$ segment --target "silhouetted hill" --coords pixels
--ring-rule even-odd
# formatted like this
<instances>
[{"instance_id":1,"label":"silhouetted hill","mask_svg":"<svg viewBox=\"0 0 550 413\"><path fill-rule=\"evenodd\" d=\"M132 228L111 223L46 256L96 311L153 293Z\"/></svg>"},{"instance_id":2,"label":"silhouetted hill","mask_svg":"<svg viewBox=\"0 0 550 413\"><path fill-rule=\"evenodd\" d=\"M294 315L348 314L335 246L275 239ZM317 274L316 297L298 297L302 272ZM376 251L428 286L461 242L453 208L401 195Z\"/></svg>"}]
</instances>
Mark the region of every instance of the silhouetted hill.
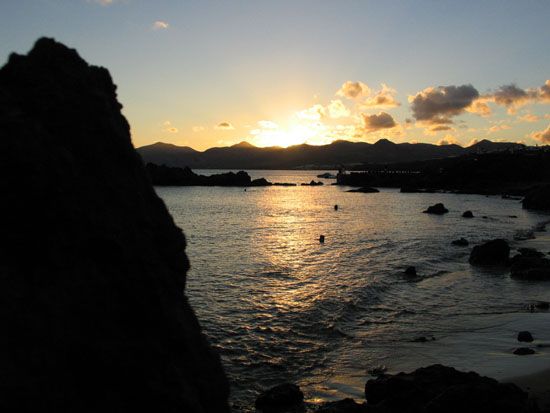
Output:
<instances>
[{"instance_id":1,"label":"silhouetted hill","mask_svg":"<svg viewBox=\"0 0 550 413\"><path fill-rule=\"evenodd\" d=\"M468 153L489 152L523 148L525 146L514 143L498 143L485 140L467 148L456 145L436 145L424 143L403 143L397 144L385 139L382 139L373 144L340 140L327 145L316 146L304 144L284 148L280 147L256 147L246 142L227 147L211 148L203 152L197 151L187 147L180 147L159 142L155 144L137 148L144 161L160 165L208 169L335 169L342 164L351 167L365 163L392 163L408 161L417 161L458 156Z\"/></svg>"},{"instance_id":2,"label":"silhouetted hill","mask_svg":"<svg viewBox=\"0 0 550 413\"><path fill-rule=\"evenodd\" d=\"M456 157L421 161L396 163L384 165L376 164L364 164L361 168L364 172L353 173L338 176L338 183L353 186L396 187L405 188L406 192L440 190L454 191L468 193L493 194L510 194L523 195L535 186L545 183L550 183L550 151L544 149L509 152L471 153Z\"/></svg>"}]
</instances>

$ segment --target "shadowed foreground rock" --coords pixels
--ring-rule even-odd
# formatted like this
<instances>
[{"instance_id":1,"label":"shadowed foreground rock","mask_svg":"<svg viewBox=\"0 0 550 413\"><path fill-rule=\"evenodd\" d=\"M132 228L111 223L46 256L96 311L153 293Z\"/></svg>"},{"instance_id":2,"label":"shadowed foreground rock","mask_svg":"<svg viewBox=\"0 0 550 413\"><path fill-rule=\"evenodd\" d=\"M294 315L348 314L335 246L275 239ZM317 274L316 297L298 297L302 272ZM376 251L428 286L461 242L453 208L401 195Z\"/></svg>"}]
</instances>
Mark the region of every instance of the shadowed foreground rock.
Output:
<instances>
[{"instance_id":1,"label":"shadowed foreground rock","mask_svg":"<svg viewBox=\"0 0 550 413\"><path fill-rule=\"evenodd\" d=\"M502 239L496 239L487 242L481 245L475 246L471 252L469 260L470 264L479 266L490 265L502 265L504 266L509 264L510 247L506 241Z\"/></svg>"},{"instance_id":2,"label":"shadowed foreground rock","mask_svg":"<svg viewBox=\"0 0 550 413\"><path fill-rule=\"evenodd\" d=\"M0 72L0 190L2 197L0 216L4 248L0 248L0 312L2 316L2 341L0 355L0 410L12 412L227 412L228 386L217 355L212 351L184 294L186 275L189 265L184 251L186 244L181 230L175 226L163 202L154 192L141 161L131 144L128 122L121 114L115 88L107 69L90 66L74 51L50 39L40 39L28 56L12 55Z\"/></svg>"},{"instance_id":3,"label":"shadowed foreground rock","mask_svg":"<svg viewBox=\"0 0 550 413\"><path fill-rule=\"evenodd\" d=\"M515 413L532 411L528 408L527 394L513 384L502 384L493 379L480 376L474 372L464 373L451 368L440 365L434 365L419 369L411 373L402 373L392 376L384 376L368 381L365 387L365 393L370 411L377 413L445 413Z\"/></svg>"}]
</instances>

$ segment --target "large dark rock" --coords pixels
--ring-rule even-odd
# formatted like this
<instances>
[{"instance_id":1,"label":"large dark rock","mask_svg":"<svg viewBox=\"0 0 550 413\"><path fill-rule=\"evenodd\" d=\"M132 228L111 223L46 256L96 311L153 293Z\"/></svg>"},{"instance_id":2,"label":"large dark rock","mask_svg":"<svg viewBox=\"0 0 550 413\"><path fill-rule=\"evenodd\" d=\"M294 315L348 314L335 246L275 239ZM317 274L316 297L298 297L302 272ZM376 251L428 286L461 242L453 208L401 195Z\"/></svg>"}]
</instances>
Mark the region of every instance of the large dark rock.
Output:
<instances>
[{"instance_id":1,"label":"large dark rock","mask_svg":"<svg viewBox=\"0 0 550 413\"><path fill-rule=\"evenodd\" d=\"M463 219L464 218L474 218L474 216L472 212L473 211L468 210L466 211L462 214Z\"/></svg>"},{"instance_id":2,"label":"large dark rock","mask_svg":"<svg viewBox=\"0 0 550 413\"><path fill-rule=\"evenodd\" d=\"M550 210L550 184L546 184L538 187L528 192L522 202L523 208L529 209L544 210Z\"/></svg>"},{"instance_id":3,"label":"large dark rock","mask_svg":"<svg viewBox=\"0 0 550 413\"><path fill-rule=\"evenodd\" d=\"M189 167L182 168L176 167L170 167L163 165L158 165L151 163L147 163L146 168L153 185L158 186L213 186L236 187L263 186L268 186L273 185L264 178L252 180L248 173L241 171L236 173L231 172L209 175L202 175L194 173Z\"/></svg>"},{"instance_id":4,"label":"large dark rock","mask_svg":"<svg viewBox=\"0 0 550 413\"><path fill-rule=\"evenodd\" d=\"M265 391L258 396L255 402L255 407L263 412L269 413L272 412L280 412L292 410L303 410L303 404L304 396L298 385L291 383L283 383Z\"/></svg>"},{"instance_id":5,"label":"large dark rock","mask_svg":"<svg viewBox=\"0 0 550 413\"><path fill-rule=\"evenodd\" d=\"M545 258L543 254L534 249L528 248L523 248L519 250L520 254L514 256L511 260L511 276L515 278L530 280L550 280L550 259Z\"/></svg>"},{"instance_id":6,"label":"large dark rock","mask_svg":"<svg viewBox=\"0 0 550 413\"><path fill-rule=\"evenodd\" d=\"M496 239L474 247L470 255L469 262L473 265L508 265L509 259L510 248L507 242L502 239Z\"/></svg>"},{"instance_id":7,"label":"large dark rock","mask_svg":"<svg viewBox=\"0 0 550 413\"><path fill-rule=\"evenodd\" d=\"M521 331L518 333L517 340L520 342L533 342L534 340L533 336L532 335L529 331Z\"/></svg>"},{"instance_id":8,"label":"large dark rock","mask_svg":"<svg viewBox=\"0 0 550 413\"><path fill-rule=\"evenodd\" d=\"M428 207L427 210L423 211L425 213L431 214L442 215L449 212L442 203L438 203L436 204Z\"/></svg>"},{"instance_id":9,"label":"large dark rock","mask_svg":"<svg viewBox=\"0 0 550 413\"><path fill-rule=\"evenodd\" d=\"M493 379L481 376L473 372L466 373L458 371L453 368L440 365L434 365L419 369L411 373L401 373L391 376L382 376L367 382L365 388L365 393L370 411L371 406L374 412L395 413L462 413L466 412L473 413L500 412L504 413L523 412L528 411L527 394L513 384L502 384Z\"/></svg>"},{"instance_id":10,"label":"large dark rock","mask_svg":"<svg viewBox=\"0 0 550 413\"><path fill-rule=\"evenodd\" d=\"M140 158L132 146L129 127L116 97L116 87L106 69L88 65L76 52L51 39L39 39L27 56L13 54L0 72L0 194L0 223L3 245L0 251L0 308L3 336L0 354L0 411L13 412L227 412L228 385L218 357L210 347L184 294L188 262L185 252L186 242L182 231L176 227L163 202L155 193Z\"/></svg>"}]
</instances>

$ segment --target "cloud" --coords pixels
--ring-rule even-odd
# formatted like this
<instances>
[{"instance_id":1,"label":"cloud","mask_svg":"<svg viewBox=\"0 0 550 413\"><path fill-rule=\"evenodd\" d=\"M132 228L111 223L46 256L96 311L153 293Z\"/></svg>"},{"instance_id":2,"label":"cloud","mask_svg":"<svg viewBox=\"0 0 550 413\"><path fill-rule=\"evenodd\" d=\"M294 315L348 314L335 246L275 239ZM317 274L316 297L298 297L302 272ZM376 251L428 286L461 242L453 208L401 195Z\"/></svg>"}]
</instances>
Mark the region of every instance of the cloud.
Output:
<instances>
[{"instance_id":1,"label":"cloud","mask_svg":"<svg viewBox=\"0 0 550 413\"><path fill-rule=\"evenodd\" d=\"M461 142L459 141L453 136L449 134L444 137L437 142L437 145L441 146L444 145L461 145Z\"/></svg>"},{"instance_id":2,"label":"cloud","mask_svg":"<svg viewBox=\"0 0 550 413\"><path fill-rule=\"evenodd\" d=\"M522 122L536 122L541 119L540 118L539 116L533 114L529 114L529 113L519 117L518 116L518 120Z\"/></svg>"},{"instance_id":3,"label":"cloud","mask_svg":"<svg viewBox=\"0 0 550 413\"><path fill-rule=\"evenodd\" d=\"M511 129L511 126L506 124L498 124L491 126L488 130L487 134L498 132L503 130L507 130Z\"/></svg>"},{"instance_id":4,"label":"cloud","mask_svg":"<svg viewBox=\"0 0 550 413\"><path fill-rule=\"evenodd\" d=\"M491 100L483 97L480 97L472 102L471 105L466 108L466 111L470 113L476 114L481 116L486 117L490 116L492 112L491 109L487 103L487 102Z\"/></svg>"},{"instance_id":5,"label":"cloud","mask_svg":"<svg viewBox=\"0 0 550 413\"><path fill-rule=\"evenodd\" d=\"M327 107L328 113L330 117L334 119L337 118L348 117L350 116L350 112L345 106L341 100L332 100L328 106Z\"/></svg>"},{"instance_id":6,"label":"cloud","mask_svg":"<svg viewBox=\"0 0 550 413\"><path fill-rule=\"evenodd\" d=\"M453 129L449 126L445 125L436 125L429 128L430 133L431 132L437 132L450 130Z\"/></svg>"},{"instance_id":7,"label":"cloud","mask_svg":"<svg viewBox=\"0 0 550 413\"><path fill-rule=\"evenodd\" d=\"M550 144L550 123L547 128L544 130L536 132L533 132L531 135L532 138L545 144Z\"/></svg>"},{"instance_id":8,"label":"cloud","mask_svg":"<svg viewBox=\"0 0 550 413\"><path fill-rule=\"evenodd\" d=\"M205 130L205 127L201 126L193 126L192 129L193 132L197 133Z\"/></svg>"},{"instance_id":9,"label":"cloud","mask_svg":"<svg viewBox=\"0 0 550 413\"><path fill-rule=\"evenodd\" d=\"M392 116L385 112L381 112L378 114L369 115L365 114L362 114L364 127L366 133L374 132L383 129L387 129L395 127L397 125Z\"/></svg>"},{"instance_id":10,"label":"cloud","mask_svg":"<svg viewBox=\"0 0 550 413\"><path fill-rule=\"evenodd\" d=\"M166 23L168 22L158 20L154 22L152 27L154 31L155 30L165 30L169 28L169 23Z\"/></svg>"},{"instance_id":11,"label":"cloud","mask_svg":"<svg viewBox=\"0 0 550 413\"><path fill-rule=\"evenodd\" d=\"M215 129L220 130L233 130L235 129L233 125L229 122L222 122L215 126Z\"/></svg>"},{"instance_id":12,"label":"cloud","mask_svg":"<svg viewBox=\"0 0 550 413\"><path fill-rule=\"evenodd\" d=\"M298 118L308 120L319 120L327 116L327 112L325 108L325 107L320 104L316 104L309 108L301 111L297 113Z\"/></svg>"},{"instance_id":13,"label":"cloud","mask_svg":"<svg viewBox=\"0 0 550 413\"><path fill-rule=\"evenodd\" d=\"M278 124L272 121L266 120L259 120L258 123L259 127L265 129L276 129L280 126Z\"/></svg>"},{"instance_id":14,"label":"cloud","mask_svg":"<svg viewBox=\"0 0 550 413\"><path fill-rule=\"evenodd\" d=\"M369 87L365 84L361 82L346 81L342 86L336 93L339 96L345 97L349 99L356 99L361 97L370 95L371 92Z\"/></svg>"},{"instance_id":15,"label":"cloud","mask_svg":"<svg viewBox=\"0 0 550 413\"><path fill-rule=\"evenodd\" d=\"M374 93L374 95L370 96L360 105L364 108L389 108L396 107L400 106L400 102L396 100L395 96L398 92L396 90L387 86L387 85L383 83L381 84L382 88L378 91Z\"/></svg>"},{"instance_id":16,"label":"cloud","mask_svg":"<svg viewBox=\"0 0 550 413\"><path fill-rule=\"evenodd\" d=\"M550 102L550 79L548 80L546 80L544 85L540 88L540 92L539 96L542 101L546 102Z\"/></svg>"},{"instance_id":17,"label":"cloud","mask_svg":"<svg viewBox=\"0 0 550 413\"><path fill-rule=\"evenodd\" d=\"M414 117L417 121L421 121L428 124L448 124L453 123L451 118L464 112L471 105L473 101L479 97L479 92L471 85L464 85L460 86L447 86L431 87L427 88L413 96L409 96L409 100Z\"/></svg>"},{"instance_id":18,"label":"cloud","mask_svg":"<svg viewBox=\"0 0 550 413\"><path fill-rule=\"evenodd\" d=\"M98 4L102 6L108 6L114 3L114 0L87 0L88 3L94 3Z\"/></svg>"},{"instance_id":19,"label":"cloud","mask_svg":"<svg viewBox=\"0 0 550 413\"><path fill-rule=\"evenodd\" d=\"M178 129L172 125L170 121L168 120L164 122L163 123L164 128L163 130L164 132L177 133L178 131Z\"/></svg>"}]
</instances>

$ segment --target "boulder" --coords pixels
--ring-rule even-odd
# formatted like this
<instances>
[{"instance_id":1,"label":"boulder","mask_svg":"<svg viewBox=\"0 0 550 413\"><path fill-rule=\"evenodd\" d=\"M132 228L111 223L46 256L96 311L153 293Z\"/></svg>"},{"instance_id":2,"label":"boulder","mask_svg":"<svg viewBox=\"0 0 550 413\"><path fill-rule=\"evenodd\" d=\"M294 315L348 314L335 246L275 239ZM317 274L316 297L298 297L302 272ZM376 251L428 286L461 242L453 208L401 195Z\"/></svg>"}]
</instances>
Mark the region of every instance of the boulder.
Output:
<instances>
[{"instance_id":1,"label":"boulder","mask_svg":"<svg viewBox=\"0 0 550 413\"><path fill-rule=\"evenodd\" d=\"M511 260L511 267L510 272L512 277L521 279L532 280L550 280L550 259L544 257L544 255L535 249L527 248L520 248L520 254L514 256Z\"/></svg>"},{"instance_id":2,"label":"boulder","mask_svg":"<svg viewBox=\"0 0 550 413\"><path fill-rule=\"evenodd\" d=\"M315 182L317 181L312 180L308 183L302 183L301 186L322 186L323 184L323 182L321 181Z\"/></svg>"},{"instance_id":3,"label":"boulder","mask_svg":"<svg viewBox=\"0 0 550 413\"><path fill-rule=\"evenodd\" d=\"M428 367L418 369L411 373L400 373L396 375L386 375L367 381L365 388L365 394L369 408L375 412L394 413L462 413L466 412L473 413L500 412L505 413L526 412L528 408L528 395L514 384L503 384L493 379L481 376L474 372L464 373L453 368L440 365L433 365Z\"/></svg>"},{"instance_id":4,"label":"boulder","mask_svg":"<svg viewBox=\"0 0 550 413\"><path fill-rule=\"evenodd\" d=\"M184 234L174 223L164 203L155 193L140 157L132 147L129 124L122 114L115 86L107 69L88 65L75 51L51 39L41 38L26 56L13 54L0 72L0 194L0 223L3 245L0 251L0 310L5 338L0 345L0 361L2 380L0 388L0 410L14 412L228 412L229 387L217 353L211 348L185 295L186 277L189 265Z\"/></svg>"},{"instance_id":5,"label":"boulder","mask_svg":"<svg viewBox=\"0 0 550 413\"><path fill-rule=\"evenodd\" d=\"M522 348L516 348L518 349L514 350L513 354L518 355L531 355L535 354L535 351L533 349L525 347L520 347Z\"/></svg>"},{"instance_id":6,"label":"boulder","mask_svg":"<svg viewBox=\"0 0 550 413\"><path fill-rule=\"evenodd\" d=\"M361 187L361 188L349 190L346 192L355 193L378 193L379 191L378 189L370 187Z\"/></svg>"},{"instance_id":7,"label":"boulder","mask_svg":"<svg viewBox=\"0 0 550 413\"><path fill-rule=\"evenodd\" d=\"M461 238L457 240L453 240L451 243L452 245L461 246L468 246L469 244L469 243L465 238Z\"/></svg>"},{"instance_id":8,"label":"boulder","mask_svg":"<svg viewBox=\"0 0 550 413\"><path fill-rule=\"evenodd\" d=\"M474 216L472 212L472 211L467 210L469 211L465 211L462 215L463 218L474 218Z\"/></svg>"},{"instance_id":9,"label":"boulder","mask_svg":"<svg viewBox=\"0 0 550 413\"><path fill-rule=\"evenodd\" d=\"M304 396L298 385L291 383L283 383L265 391L258 396L255 402L255 407L263 412L283 412L293 408L294 409L303 407Z\"/></svg>"},{"instance_id":10,"label":"boulder","mask_svg":"<svg viewBox=\"0 0 550 413\"><path fill-rule=\"evenodd\" d=\"M416 268L413 266L408 266L404 272L404 273L409 276L415 276L417 275Z\"/></svg>"},{"instance_id":11,"label":"boulder","mask_svg":"<svg viewBox=\"0 0 550 413\"><path fill-rule=\"evenodd\" d=\"M477 265L481 266L486 265L509 265L509 258L510 248L507 242L502 239L494 239L496 240L489 241L484 244L480 245L474 247L470 255L469 262L473 265Z\"/></svg>"},{"instance_id":12,"label":"boulder","mask_svg":"<svg viewBox=\"0 0 550 413\"><path fill-rule=\"evenodd\" d=\"M442 203L437 203L437 204L430 206L427 210L423 211L424 213L440 215L444 214L449 212Z\"/></svg>"},{"instance_id":13,"label":"boulder","mask_svg":"<svg viewBox=\"0 0 550 413\"><path fill-rule=\"evenodd\" d=\"M330 402L325 403L318 408L315 412L320 413L367 413L368 409L366 403L360 404L351 399L352 398L347 398L342 400Z\"/></svg>"},{"instance_id":14,"label":"boulder","mask_svg":"<svg viewBox=\"0 0 550 413\"><path fill-rule=\"evenodd\" d=\"M534 340L534 339L532 335L529 331L522 331L518 333L517 340L520 342L533 342Z\"/></svg>"},{"instance_id":15,"label":"boulder","mask_svg":"<svg viewBox=\"0 0 550 413\"><path fill-rule=\"evenodd\" d=\"M523 208L527 209L544 210L550 210L550 184L546 184L535 188L527 193L522 202Z\"/></svg>"}]
</instances>

